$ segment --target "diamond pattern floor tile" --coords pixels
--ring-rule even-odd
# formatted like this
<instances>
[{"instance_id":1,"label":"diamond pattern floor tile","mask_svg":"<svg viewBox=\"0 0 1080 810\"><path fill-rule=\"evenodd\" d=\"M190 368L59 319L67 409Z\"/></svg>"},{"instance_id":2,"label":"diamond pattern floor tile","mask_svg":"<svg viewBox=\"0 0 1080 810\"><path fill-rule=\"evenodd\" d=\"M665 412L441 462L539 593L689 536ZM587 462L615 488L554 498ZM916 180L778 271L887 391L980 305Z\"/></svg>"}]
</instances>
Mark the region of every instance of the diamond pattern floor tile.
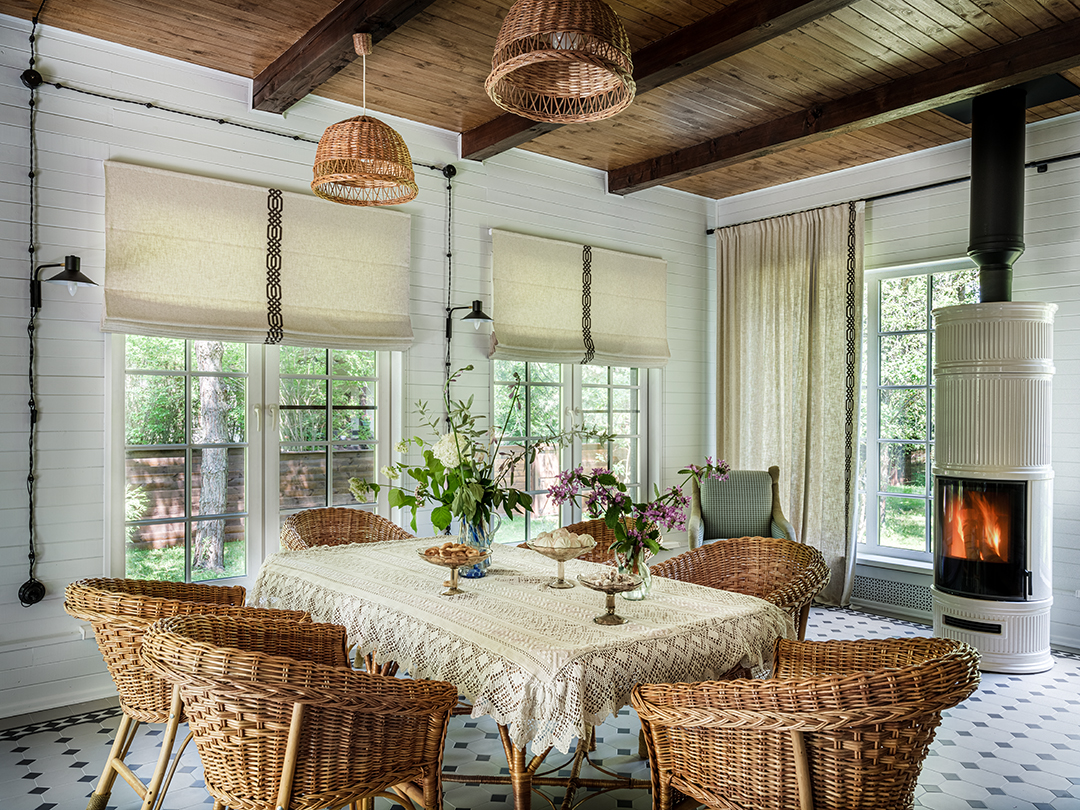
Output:
<instances>
[{"instance_id":1,"label":"diamond pattern floor tile","mask_svg":"<svg viewBox=\"0 0 1080 810\"><path fill-rule=\"evenodd\" d=\"M915 806L924 810L1080 810L1080 656L1056 655L1054 668L1045 673L1023 676L984 673L979 691L964 704L946 713L917 788ZM97 701L42 720L4 723L9 727L0 731L0 806L4 810L48 810L84 807L99 774L119 719L119 710L113 702ZM444 758L449 772L496 775L506 768L495 725L487 718L453 717ZM924 625L875 617L849 610L816 608L811 613L808 639L915 636L930 636L930 629ZM648 763L637 759L638 720L628 707L599 727L593 762L618 774L648 780ZM505 810L512 805L508 786L445 782L445 809L450 810ZM192 747L185 755L165 802L165 810L213 806L204 788L197 754ZM588 805L599 810L649 810L652 801L647 792L617 791L602 795ZM153 769L161 733L154 730L146 747L131 755L137 773L146 777ZM132 789L118 779L108 810L138 810L140 803ZM377 810L390 810L389 801L376 801ZM586 766L583 776L598 774ZM533 806L548 806L538 797Z\"/></svg>"}]
</instances>

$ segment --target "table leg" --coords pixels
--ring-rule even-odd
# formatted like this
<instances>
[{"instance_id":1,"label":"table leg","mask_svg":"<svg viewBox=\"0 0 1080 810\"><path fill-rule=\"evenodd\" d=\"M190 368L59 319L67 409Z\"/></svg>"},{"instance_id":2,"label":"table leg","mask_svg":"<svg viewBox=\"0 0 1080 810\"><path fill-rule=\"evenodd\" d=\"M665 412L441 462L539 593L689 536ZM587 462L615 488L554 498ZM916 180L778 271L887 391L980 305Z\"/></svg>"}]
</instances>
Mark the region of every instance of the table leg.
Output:
<instances>
[{"instance_id":1,"label":"table leg","mask_svg":"<svg viewBox=\"0 0 1080 810\"><path fill-rule=\"evenodd\" d=\"M550 751L550 747L540 755L535 755L530 762L526 762L527 752L525 747L519 747L511 740L508 729L505 725L499 724L499 731L510 772L510 780L515 810L529 810L531 806L534 773Z\"/></svg>"},{"instance_id":2,"label":"table leg","mask_svg":"<svg viewBox=\"0 0 1080 810\"><path fill-rule=\"evenodd\" d=\"M513 810L529 810L532 806L532 792L537 792L552 810L556 810L556 801L539 789L547 787L563 788L566 792L561 803L562 810L576 808L585 801L605 795L610 791L620 789L650 790L650 781L621 776L589 761L588 752L595 749L594 729L590 728L587 734L580 739L573 757L566 763L538 773L540 767L553 748L549 746L545 751L529 758L525 747L519 747L511 740L507 726L499 724L498 728L510 775L487 775L444 772L442 776L444 782L510 785L513 797ZM582 765L587 762L604 776L584 778L580 774ZM579 788L596 792L577 802L575 795ZM568 768L571 772L569 776L558 775Z\"/></svg>"},{"instance_id":3,"label":"table leg","mask_svg":"<svg viewBox=\"0 0 1080 810\"><path fill-rule=\"evenodd\" d=\"M528 769L525 762L526 751L513 743L510 738L507 727L500 723L499 731L510 773L513 799L513 807L517 810L527 810L531 807L532 774Z\"/></svg>"}]
</instances>

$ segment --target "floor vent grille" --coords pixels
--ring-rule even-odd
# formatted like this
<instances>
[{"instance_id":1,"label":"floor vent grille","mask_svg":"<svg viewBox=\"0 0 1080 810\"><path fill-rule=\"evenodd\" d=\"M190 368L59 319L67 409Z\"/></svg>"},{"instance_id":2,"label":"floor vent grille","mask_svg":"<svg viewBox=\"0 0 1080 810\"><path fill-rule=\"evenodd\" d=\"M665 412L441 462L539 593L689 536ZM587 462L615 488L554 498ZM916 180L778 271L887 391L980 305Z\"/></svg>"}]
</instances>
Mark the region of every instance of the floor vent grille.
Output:
<instances>
[{"instance_id":1,"label":"floor vent grille","mask_svg":"<svg viewBox=\"0 0 1080 810\"><path fill-rule=\"evenodd\" d=\"M856 575L853 587L852 598L862 601L895 606L928 613L932 613L933 607L931 590L927 586Z\"/></svg>"}]
</instances>

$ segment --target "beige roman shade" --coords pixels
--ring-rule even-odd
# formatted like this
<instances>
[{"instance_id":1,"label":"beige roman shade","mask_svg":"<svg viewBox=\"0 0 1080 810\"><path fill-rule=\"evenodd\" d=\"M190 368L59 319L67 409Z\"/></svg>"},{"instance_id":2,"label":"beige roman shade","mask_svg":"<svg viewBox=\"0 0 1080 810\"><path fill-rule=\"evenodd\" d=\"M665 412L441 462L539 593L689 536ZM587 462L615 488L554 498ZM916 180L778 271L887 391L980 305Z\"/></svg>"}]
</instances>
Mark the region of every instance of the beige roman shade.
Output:
<instances>
[{"instance_id":1,"label":"beige roman shade","mask_svg":"<svg viewBox=\"0 0 1080 810\"><path fill-rule=\"evenodd\" d=\"M639 367L664 367L669 359L666 320L666 262L659 259L493 229L493 315L495 322L491 356L497 359Z\"/></svg>"},{"instance_id":2,"label":"beige roman shade","mask_svg":"<svg viewBox=\"0 0 1080 810\"><path fill-rule=\"evenodd\" d=\"M410 216L400 212L335 205L312 196L109 161L105 163L106 191L106 260L102 327L104 331L219 340L352 349L405 350L412 344L409 302Z\"/></svg>"}]
</instances>

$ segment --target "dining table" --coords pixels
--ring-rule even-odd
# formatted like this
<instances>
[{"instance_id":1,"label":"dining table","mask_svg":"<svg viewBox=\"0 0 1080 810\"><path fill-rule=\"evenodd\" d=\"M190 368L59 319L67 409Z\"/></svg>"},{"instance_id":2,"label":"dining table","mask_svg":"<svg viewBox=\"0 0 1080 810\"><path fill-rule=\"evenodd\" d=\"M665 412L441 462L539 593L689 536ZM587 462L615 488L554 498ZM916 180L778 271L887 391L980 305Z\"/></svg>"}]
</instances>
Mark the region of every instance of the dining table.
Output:
<instances>
[{"instance_id":1,"label":"dining table","mask_svg":"<svg viewBox=\"0 0 1080 810\"><path fill-rule=\"evenodd\" d=\"M560 777L542 778L536 771L549 751L586 751L594 728L629 704L631 691L637 683L694 682L721 678L731 671L766 671L777 637L794 638L795 629L788 614L762 599L656 576L648 598L634 602L615 597L617 614L627 622L608 626L593 621L605 612L605 594L582 586L552 589L556 563L526 548L495 544L485 577L459 580L460 593L444 596L448 569L430 564L422 552L448 539L441 537L350 544L276 553L265 559L249 598L256 606L308 611L314 621L341 624L358 654L380 663L394 662L411 677L451 682L470 705L472 717L490 716L498 725L508 763L515 809L530 808L532 790L540 785L566 784ZM612 570L610 566L573 559L565 563L567 581ZM607 781L580 779L580 763L573 768L573 782L587 788L612 789ZM623 779L618 786L648 788L648 781ZM454 781L491 782L501 777L454 777Z\"/></svg>"}]
</instances>

